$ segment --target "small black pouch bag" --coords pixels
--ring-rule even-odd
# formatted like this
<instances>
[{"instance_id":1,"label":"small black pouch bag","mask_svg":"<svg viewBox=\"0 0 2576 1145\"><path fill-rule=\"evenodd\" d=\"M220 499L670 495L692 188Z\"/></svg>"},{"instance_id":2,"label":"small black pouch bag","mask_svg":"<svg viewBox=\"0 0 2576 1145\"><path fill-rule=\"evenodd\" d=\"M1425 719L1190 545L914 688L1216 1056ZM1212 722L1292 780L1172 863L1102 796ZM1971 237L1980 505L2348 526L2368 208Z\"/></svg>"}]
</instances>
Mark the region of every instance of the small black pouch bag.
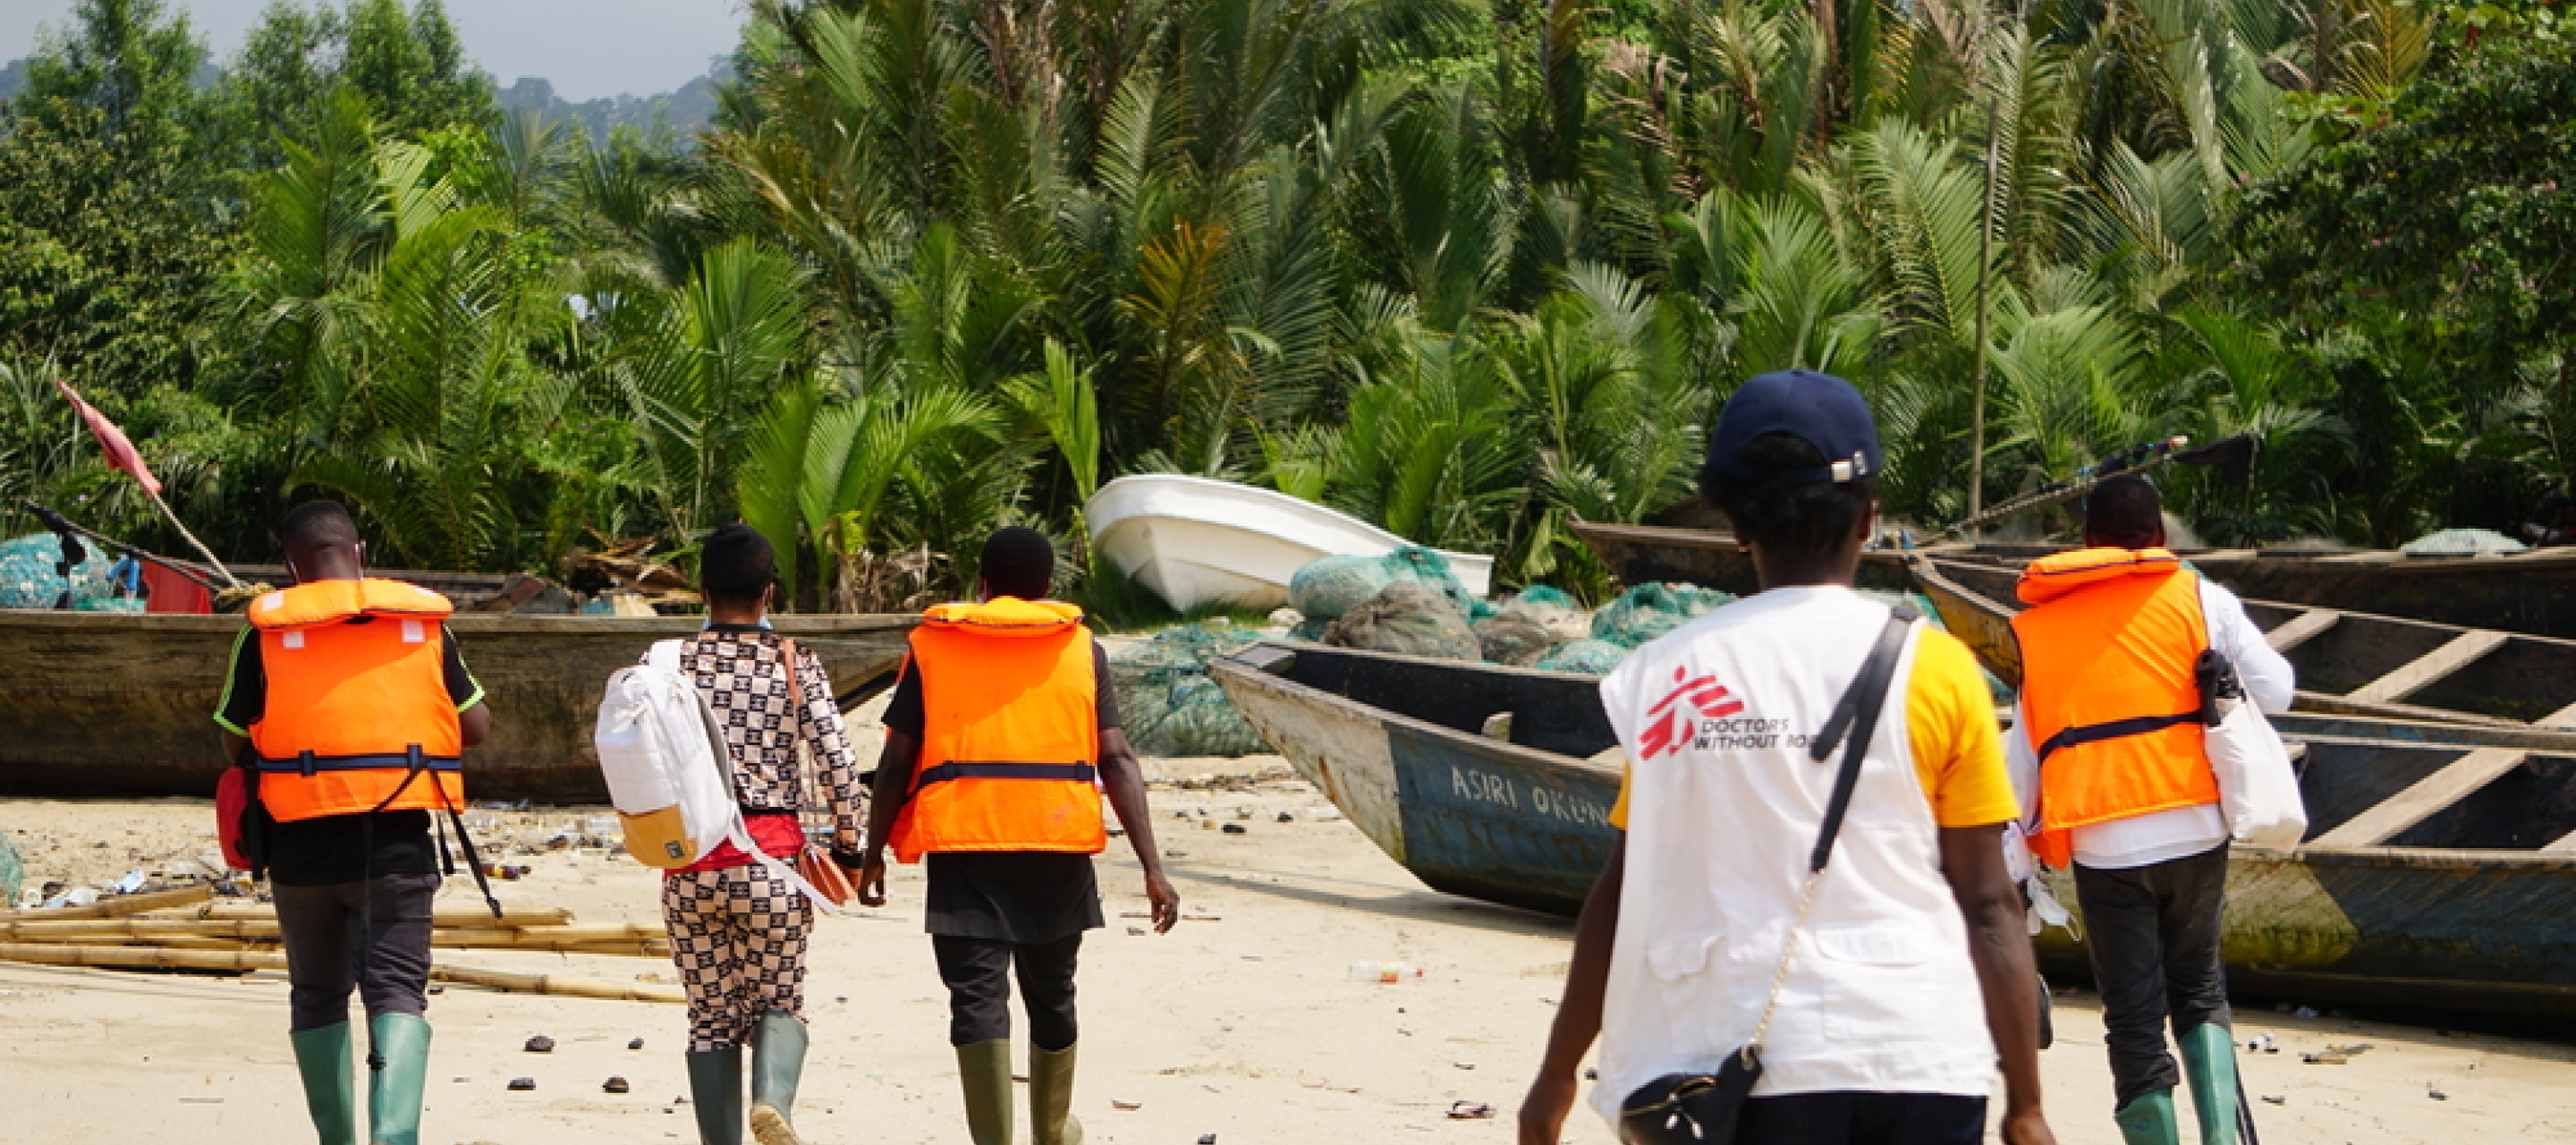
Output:
<instances>
[{"instance_id":1,"label":"small black pouch bag","mask_svg":"<svg viewBox=\"0 0 2576 1145\"><path fill-rule=\"evenodd\" d=\"M1811 858L1809 875L1766 1006L1752 1039L1729 1055L1716 1073L1675 1073L1661 1076L1633 1091L1622 1104L1619 1135L1625 1145L1733 1145L1743 1107L1762 1072L1761 1048L1803 924L1848 806L1910 624L1918 615L1909 605L1895 607L1876 645L1808 751L1818 763L1829 757L1848 732L1848 742Z\"/></svg>"}]
</instances>

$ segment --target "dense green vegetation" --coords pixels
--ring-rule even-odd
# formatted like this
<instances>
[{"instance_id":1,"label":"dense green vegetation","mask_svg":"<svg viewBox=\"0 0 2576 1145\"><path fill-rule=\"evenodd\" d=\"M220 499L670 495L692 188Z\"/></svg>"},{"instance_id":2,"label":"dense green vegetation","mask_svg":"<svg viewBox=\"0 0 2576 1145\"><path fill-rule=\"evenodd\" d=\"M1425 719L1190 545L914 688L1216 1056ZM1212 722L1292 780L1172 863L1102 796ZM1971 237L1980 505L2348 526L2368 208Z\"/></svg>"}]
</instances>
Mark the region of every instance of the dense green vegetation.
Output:
<instances>
[{"instance_id":1,"label":"dense green vegetation","mask_svg":"<svg viewBox=\"0 0 2576 1145\"><path fill-rule=\"evenodd\" d=\"M432 0L278 8L211 90L186 83L203 51L158 0L83 0L75 28L32 61L0 142L0 496L40 495L153 545L166 538L50 392L59 373L123 421L219 550L255 556L282 505L324 491L359 506L385 563L543 570L588 536L688 538L737 517L792 543L791 582L807 605L877 605L966 575L952 560L999 520L1030 520L1077 544L1083 498L1117 473L1171 470L1259 482L1356 512L1430 544L1501 553L1503 578L1600 589L1601 570L1562 527L1569 519L1634 520L1685 495L1702 426L1742 376L1800 364L1845 374L1871 394L1890 448L1889 513L1919 523L1954 521L1967 506L1974 382L1986 362L1985 490L1989 504L2151 437L2263 435L2251 489L2176 472L2175 506L2213 541L2322 535L2384 544L2445 523L2511 528L2563 482L2576 435L2568 309L2576 300L2576 63L2546 2L2442 8L2379 0L2057 3L1495 0L766 0L753 6L714 125L692 147L499 109Z\"/></svg>"}]
</instances>

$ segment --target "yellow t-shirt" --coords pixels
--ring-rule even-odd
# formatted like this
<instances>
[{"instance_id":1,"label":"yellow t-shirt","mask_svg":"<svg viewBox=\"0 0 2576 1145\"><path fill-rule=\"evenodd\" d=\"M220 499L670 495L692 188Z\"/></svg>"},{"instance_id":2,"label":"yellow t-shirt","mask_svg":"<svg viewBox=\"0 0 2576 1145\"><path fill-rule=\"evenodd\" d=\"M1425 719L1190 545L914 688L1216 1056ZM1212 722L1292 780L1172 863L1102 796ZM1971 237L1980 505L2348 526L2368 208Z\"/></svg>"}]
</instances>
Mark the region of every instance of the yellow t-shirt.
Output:
<instances>
[{"instance_id":1,"label":"yellow t-shirt","mask_svg":"<svg viewBox=\"0 0 2576 1145\"><path fill-rule=\"evenodd\" d=\"M1966 646L1946 632L1928 628L1919 634L1906 694L1907 733L1919 780L1931 803L1936 825L1947 828L1984 826L2013 820L2020 813L2005 765L1997 722L1983 674ZM1625 830L1632 772L1624 769L1621 789L1608 819L1613 826Z\"/></svg>"}]
</instances>

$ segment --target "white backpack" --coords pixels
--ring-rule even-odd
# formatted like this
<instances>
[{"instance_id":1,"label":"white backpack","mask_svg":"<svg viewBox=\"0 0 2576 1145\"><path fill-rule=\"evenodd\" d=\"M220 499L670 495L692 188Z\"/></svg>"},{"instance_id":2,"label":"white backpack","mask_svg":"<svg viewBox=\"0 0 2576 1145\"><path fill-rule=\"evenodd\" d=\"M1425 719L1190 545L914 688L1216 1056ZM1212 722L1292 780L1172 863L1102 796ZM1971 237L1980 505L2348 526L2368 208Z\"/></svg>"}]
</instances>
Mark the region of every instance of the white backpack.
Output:
<instances>
[{"instance_id":1,"label":"white backpack","mask_svg":"<svg viewBox=\"0 0 2576 1145\"><path fill-rule=\"evenodd\" d=\"M664 640L652 645L645 663L620 669L610 677L595 725L594 742L630 855L649 866L665 869L687 868L726 841L750 856L770 874L789 883L830 914L831 904L786 863L763 852L749 833L733 788L730 754L713 708L679 664L680 640Z\"/></svg>"}]
</instances>

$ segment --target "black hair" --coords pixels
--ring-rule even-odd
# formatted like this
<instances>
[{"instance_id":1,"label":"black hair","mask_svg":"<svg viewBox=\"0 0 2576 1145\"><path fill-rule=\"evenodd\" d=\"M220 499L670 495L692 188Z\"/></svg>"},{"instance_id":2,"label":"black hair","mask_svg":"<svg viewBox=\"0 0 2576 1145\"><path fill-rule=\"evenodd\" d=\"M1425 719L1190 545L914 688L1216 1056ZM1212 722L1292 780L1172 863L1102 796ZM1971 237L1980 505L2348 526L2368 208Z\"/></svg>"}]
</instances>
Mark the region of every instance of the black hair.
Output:
<instances>
[{"instance_id":1,"label":"black hair","mask_svg":"<svg viewBox=\"0 0 2576 1145\"><path fill-rule=\"evenodd\" d=\"M346 507L332 500L310 500L294 506L286 515L280 527L281 546L290 558L335 545L355 545L359 539L354 519Z\"/></svg>"},{"instance_id":2,"label":"black hair","mask_svg":"<svg viewBox=\"0 0 2576 1145\"><path fill-rule=\"evenodd\" d=\"M1725 513L1739 542L1754 543L1784 555L1819 558L1848 541L1876 495L1876 475L1866 475L1842 483L1770 484L1732 478L1712 468L1704 468L1697 478L1702 499ZM1820 450L1802 438L1781 431L1753 437L1737 454L1736 465L1757 471L1778 472L1817 469L1827 464Z\"/></svg>"},{"instance_id":3,"label":"black hair","mask_svg":"<svg viewBox=\"0 0 2576 1145\"><path fill-rule=\"evenodd\" d=\"M1047 599L1052 582L1054 562L1053 545L1042 532L1023 526L1008 526L992 534L982 547L978 569L987 593L994 596L1009 596L1027 600Z\"/></svg>"},{"instance_id":4,"label":"black hair","mask_svg":"<svg viewBox=\"0 0 2576 1145\"><path fill-rule=\"evenodd\" d=\"M764 590L774 582L776 575L774 552L769 541L755 529L742 523L723 525L709 534L702 544L699 565L700 594L711 604L746 605L758 602Z\"/></svg>"},{"instance_id":5,"label":"black hair","mask_svg":"<svg viewBox=\"0 0 2576 1145\"><path fill-rule=\"evenodd\" d=\"M2163 527L2160 492L2143 474L2127 473L2105 478L2086 495L2084 532L2088 542L2134 549L2153 547L2162 543Z\"/></svg>"}]
</instances>

